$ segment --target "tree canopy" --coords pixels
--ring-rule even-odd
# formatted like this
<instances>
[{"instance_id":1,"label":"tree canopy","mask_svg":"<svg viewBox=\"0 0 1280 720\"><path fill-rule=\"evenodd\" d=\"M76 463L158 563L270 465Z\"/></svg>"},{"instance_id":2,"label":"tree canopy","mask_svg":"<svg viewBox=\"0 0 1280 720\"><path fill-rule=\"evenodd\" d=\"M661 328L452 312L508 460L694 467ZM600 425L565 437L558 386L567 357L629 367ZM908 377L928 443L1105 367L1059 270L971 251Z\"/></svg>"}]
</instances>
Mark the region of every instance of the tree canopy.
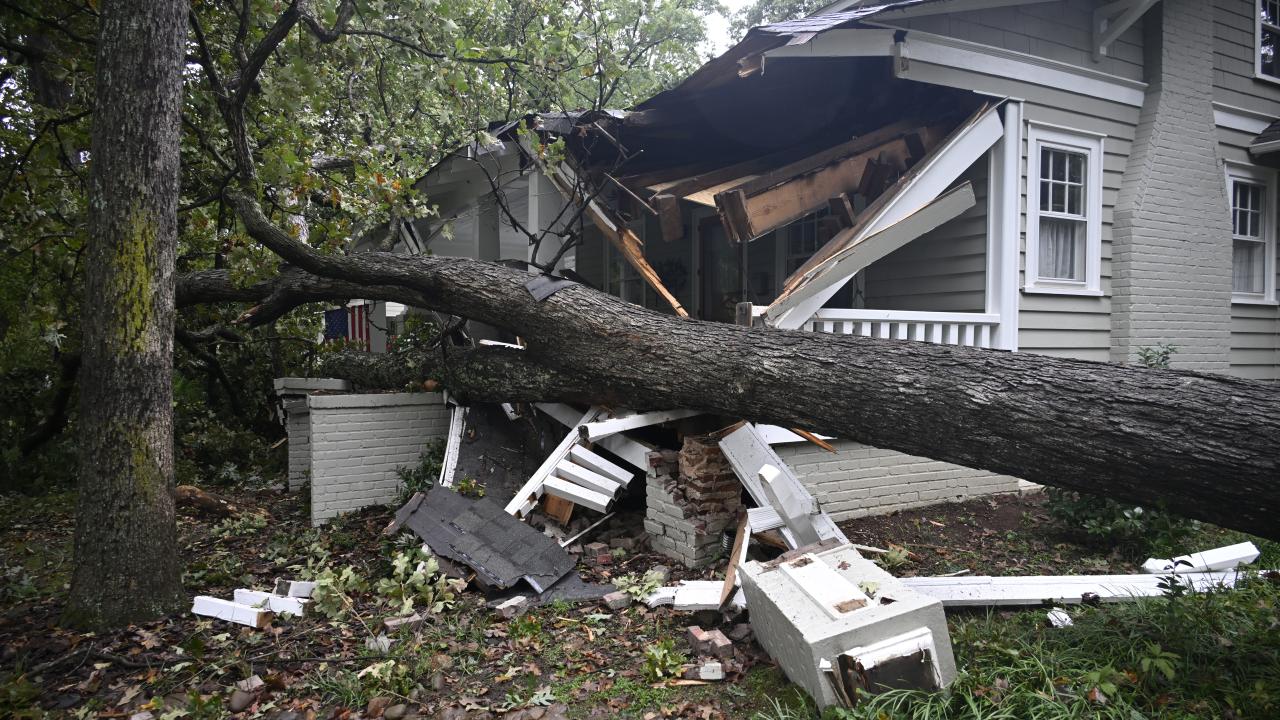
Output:
<instances>
[{"instance_id":1,"label":"tree canopy","mask_svg":"<svg viewBox=\"0 0 1280 720\"><path fill-rule=\"evenodd\" d=\"M719 8L715 0L310 0L195 0L189 17L182 124L182 174L179 225L178 273L224 268L239 286L276 274L280 260L247 236L222 194L232 185L263 196L270 214L321 252L341 253L359 239L377 239L390 220L431 216L433 200L414 191L413 183L450 150L483 137L490 123L509 121L531 112L628 106L677 81L698 65L704 15ZM0 284L0 377L6 410L0 416L0 465L12 484L40 484L61 464L32 461L38 453L70 459L54 438L74 414L70 400L79 358L79 307L88 227L87 186L95 68L96 4L72 0L6 0L0 16ZM193 410L179 421L179 433L206 434L219 408L267 424L266 403L249 403L243 394L268 389L270 378L314 353L315 314L295 313L253 332L199 334L236 318L234 309L190 308L179 316L175 389L179 407Z\"/></svg>"}]
</instances>

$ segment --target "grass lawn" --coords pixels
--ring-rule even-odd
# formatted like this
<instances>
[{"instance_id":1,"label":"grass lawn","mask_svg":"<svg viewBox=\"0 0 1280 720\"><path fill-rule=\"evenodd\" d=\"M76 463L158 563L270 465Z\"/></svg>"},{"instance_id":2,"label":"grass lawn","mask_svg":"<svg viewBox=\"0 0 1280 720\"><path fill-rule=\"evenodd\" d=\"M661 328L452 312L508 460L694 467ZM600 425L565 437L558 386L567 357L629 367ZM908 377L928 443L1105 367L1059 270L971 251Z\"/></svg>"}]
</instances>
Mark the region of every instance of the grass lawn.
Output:
<instances>
[{"instance_id":1,"label":"grass lawn","mask_svg":"<svg viewBox=\"0 0 1280 720\"><path fill-rule=\"evenodd\" d=\"M83 635L57 626L71 550L71 497L0 498L0 717L87 717L218 718L232 715L234 682L256 675L267 684L235 717L350 718L377 716L390 706L422 718L814 718L815 710L754 643L738 644L735 670L724 682L682 686L654 676L688 652L683 629L694 619L666 608L608 611L601 606L552 604L507 621L488 611L474 589L456 594L421 627L392 636L390 646L373 641L379 620L390 615L417 586L395 573L394 559L414 546L379 537L390 511L381 508L351 515L322 530L310 530L300 496L244 489L232 496L247 512L229 522L181 517L180 529L188 593L228 597L235 587L268 587L273 577L319 575L341 593L338 617L279 618L263 631L178 614L167 620L103 635ZM948 613L960 676L948 695L896 692L870 698L854 711L828 711L829 718L1280 718L1280 579L1261 578L1235 590L1072 609L1072 627L1047 628L1044 609ZM902 546L887 563L899 576L965 570L978 574L1120 573L1137 570L1137 548L1091 543L1048 514L1042 495L977 500L841 524L855 543ZM1199 525L1166 540L1189 552L1238 541L1238 534ZM665 562L659 556L637 551L619 557L611 568L583 570L588 579L601 581ZM1280 567L1280 545L1262 542L1262 567ZM677 577L721 577L720 567Z\"/></svg>"}]
</instances>

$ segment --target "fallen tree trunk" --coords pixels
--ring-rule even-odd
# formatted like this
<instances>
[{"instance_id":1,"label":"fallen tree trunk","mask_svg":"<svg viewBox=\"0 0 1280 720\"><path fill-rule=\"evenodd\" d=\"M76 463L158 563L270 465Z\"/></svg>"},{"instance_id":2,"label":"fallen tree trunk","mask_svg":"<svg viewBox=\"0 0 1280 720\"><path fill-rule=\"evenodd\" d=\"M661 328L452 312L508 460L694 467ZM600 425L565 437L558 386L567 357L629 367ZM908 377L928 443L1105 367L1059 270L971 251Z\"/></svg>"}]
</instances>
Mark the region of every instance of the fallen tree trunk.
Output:
<instances>
[{"instance_id":1,"label":"fallen tree trunk","mask_svg":"<svg viewBox=\"0 0 1280 720\"><path fill-rule=\"evenodd\" d=\"M1273 538L1280 536L1280 386L1219 375L1161 370L925 343L741 327L659 314L576 284L537 303L524 286L530 275L492 263L456 258L368 253L342 257L318 255L269 222L251 198L231 195L249 233L287 261L316 275L367 285L402 288L416 296L415 304L505 328L527 340L527 350L487 347L422 359L418 374L438 379L455 394L491 401L563 400L643 409L683 407L818 432L912 454L1148 505L1160 504L1177 513Z\"/></svg>"}]
</instances>

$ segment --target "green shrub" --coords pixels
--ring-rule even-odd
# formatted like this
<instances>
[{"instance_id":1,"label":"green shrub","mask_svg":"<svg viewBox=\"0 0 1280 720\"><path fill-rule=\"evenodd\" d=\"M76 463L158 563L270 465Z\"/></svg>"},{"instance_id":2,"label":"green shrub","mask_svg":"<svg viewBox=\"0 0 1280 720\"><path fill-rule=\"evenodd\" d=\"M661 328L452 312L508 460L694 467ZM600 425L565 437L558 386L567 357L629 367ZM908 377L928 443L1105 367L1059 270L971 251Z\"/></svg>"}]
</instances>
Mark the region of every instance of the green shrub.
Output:
<instances>
[{"instance_id":1,"label":"green shrub","mask_svg":"<svg viewBox=\"0 0 1280 720\"><path fill-rule=\"evenodd\" d=\"M652 682L657 682L664 679L678 676L681 672L686 661L686 657L675 649L674 642L670 637L645 647L645 663L644 672L646 679Z\"/></svg>"},{"instance_id":2,"label":"green shrub","mask_svg":"<svg viewBox=\"0 0 1280 720\"><path fill-rule=\"evenodd\" d=\"M400 483L398 498L398 504L403 504L417 492L426 492L433 487L440 474L442 468L444 451L444 440L436 438L429 441L425 450L420 454L418 464L414 466L402 466L396 470Z\"/></svg>"},{"instance_id":3,"label":"green shrub","mask_svg":"<svg viewBox=\"0 0 1280 720\"><path fill-rule=\"evenodd\" d=\"M1046 488L1046 510L1070 531L1098 545L1114 547L1124 555L1137 556L1163 551L1178 550L1189 536L1199 529L1200 523L1164 511L1123 504L1110 498L1056 488Z\"/></svg>"}]
</instances>

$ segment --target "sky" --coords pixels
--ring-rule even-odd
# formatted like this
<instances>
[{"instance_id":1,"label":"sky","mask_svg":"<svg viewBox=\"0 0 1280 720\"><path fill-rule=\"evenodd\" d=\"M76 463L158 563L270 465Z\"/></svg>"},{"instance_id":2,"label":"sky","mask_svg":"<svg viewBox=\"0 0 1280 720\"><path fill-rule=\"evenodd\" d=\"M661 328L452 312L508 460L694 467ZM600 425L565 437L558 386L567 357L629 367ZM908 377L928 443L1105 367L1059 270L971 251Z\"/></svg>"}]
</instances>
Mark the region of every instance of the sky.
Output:
<instances>
[{"instance_id":1,"label":"sky","mask_svg":"<svg viewBox=\"0 0 1280 720\"><path fill-rule=\"evenodd\" d=\"M750 0L720 0L725 9L726 14L724 16L713 14L708 16L706 22L709 45L708 51L713 55L721 54L740 38L731 38L729 34L729 24L728 17L741 8L749 4Z\"/></svg>"}]
</instances>

